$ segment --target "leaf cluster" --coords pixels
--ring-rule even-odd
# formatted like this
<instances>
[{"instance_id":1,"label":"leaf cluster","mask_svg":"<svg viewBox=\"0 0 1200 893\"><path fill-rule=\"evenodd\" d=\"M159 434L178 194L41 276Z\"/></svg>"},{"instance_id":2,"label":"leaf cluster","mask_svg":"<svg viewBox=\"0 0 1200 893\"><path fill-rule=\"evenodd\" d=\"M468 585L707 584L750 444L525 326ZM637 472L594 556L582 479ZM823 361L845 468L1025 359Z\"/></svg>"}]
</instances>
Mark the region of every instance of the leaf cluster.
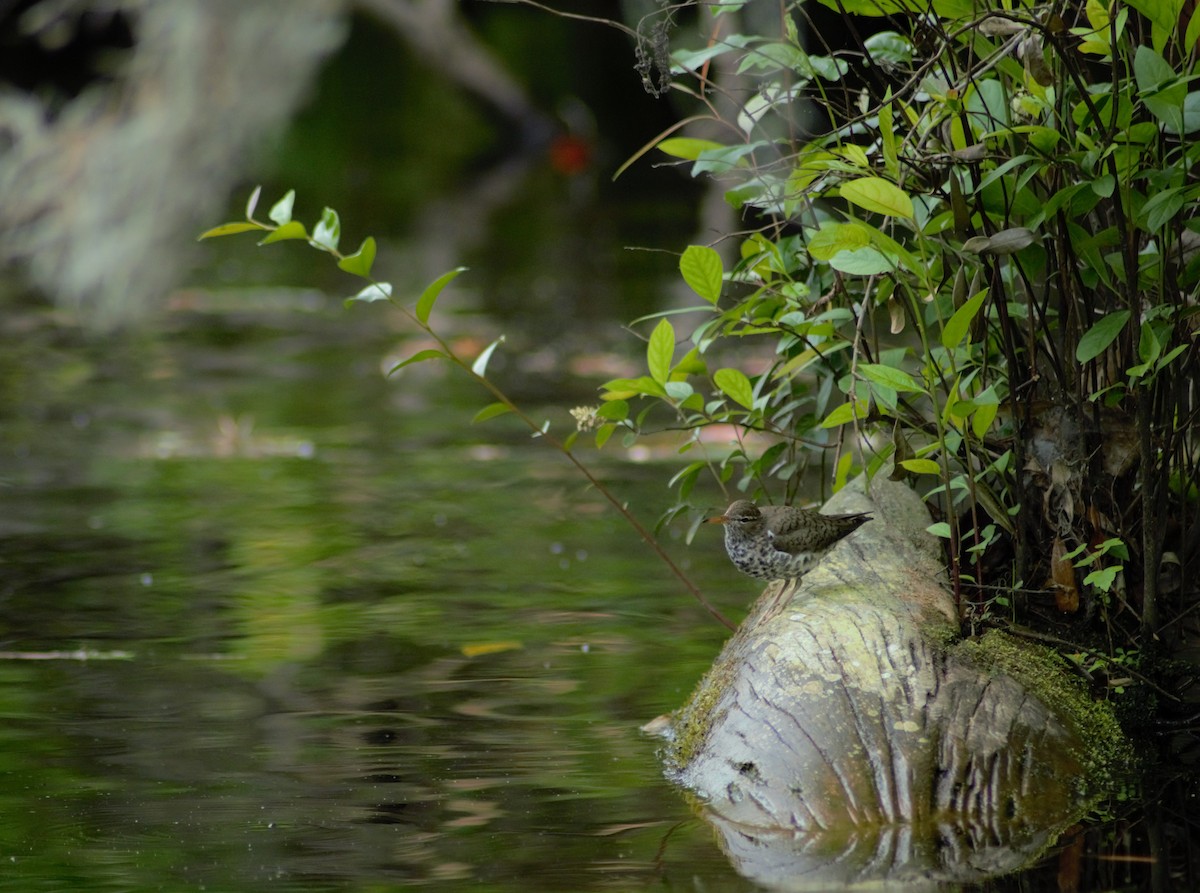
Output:
<instances>
[{"instance_id":1,"label":"leaf cluster","mask_svg":"<svg viewBox=\"0 0 1200 893\"><path fill-rule=\"evenodd\" d=\"M806 465L832 468L835 488L857 471L914 477L936 512L964 616L973 622L995 620L991 590L1021 593L1021 608L1055 624L1101 620L1112 638L1133 641L1160 630L1164 596L1182 610L1181 590L1159 593L1160 568L1189 554L1183 532L1196 526L1196 459L1197 296L1200 289L1200 89L1196 82L1200 20L1180 3L980 4L966 0L820 0L845 15L851 45L831 48L806 23L811 4L787 3L777 34L740 34L742 3L711 6L711 34L699 48L674 50L675 89L696 105L686 122L710 119L728 138L694 138L670 130L653 148L696 176L717 179L749 228L726 236L728 264L714 246L688 246L679 273L699 298L700 324L680 335L663 315L648 338L647 376L606 383L598 443L622 429L626 443L658 427L681 426L692 435L683 449L705 451L673 478L679 497L668 518L690 511L693 485L707 468L726 489L787 499ZM724 95L711 66L720 56L758 80L753 94ZM802 111L821 109L829 126L806 133ZM733 427L727 449L702 432Z\"/></svg>"}]
</instances>

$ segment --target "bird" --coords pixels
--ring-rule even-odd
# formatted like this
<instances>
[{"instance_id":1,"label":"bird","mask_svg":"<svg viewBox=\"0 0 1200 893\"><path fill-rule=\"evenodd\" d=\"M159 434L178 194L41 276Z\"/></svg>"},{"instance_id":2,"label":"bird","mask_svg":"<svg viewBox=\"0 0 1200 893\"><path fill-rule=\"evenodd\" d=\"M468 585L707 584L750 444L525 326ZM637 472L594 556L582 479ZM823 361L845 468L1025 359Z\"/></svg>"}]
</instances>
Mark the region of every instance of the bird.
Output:
<instances>
[{"instance_id":1,"label":"bird","mask_svg":"<svg viewBox=\"0 0 1200 893\"><path fill-rule=\"evenodd\" d=\"M868 513L829 515L793 506L759 506L749 500L736 500L722 514L706 519L706 523L724 524L724 541L729 558L740 571L756 579L768 581L801 577L841 540L873 517Z\"/></svg>"}]
</instances>

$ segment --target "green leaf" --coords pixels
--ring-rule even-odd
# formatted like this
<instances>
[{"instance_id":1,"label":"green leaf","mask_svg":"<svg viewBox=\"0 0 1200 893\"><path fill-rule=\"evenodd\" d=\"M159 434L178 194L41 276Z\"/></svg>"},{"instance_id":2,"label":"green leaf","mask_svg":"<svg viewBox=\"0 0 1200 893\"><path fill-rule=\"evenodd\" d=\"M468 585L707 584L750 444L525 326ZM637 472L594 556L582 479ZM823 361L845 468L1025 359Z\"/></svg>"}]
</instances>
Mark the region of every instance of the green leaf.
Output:
<instances>
[{"instance_id":1,"label":"green leaf","mask_svg":"<svg viewBox=\"0 0 1200 893\"><path fill-rule=\"evenodd\" d=\"M1133 63L1134 72L1138 90L1142 94L1149 94L1176 78L1176 73L1172 66L1161 55L1149 46L1141 45L1136 50ZM1170 4L1155 0L1131 2L1130 5L1139 9L1143 6L1165 7ZM1174 22L1174 14L1164 13L1170 16L1170 21ZM1143 10L1153 21L1153 16L1146 10Z\"/></svg>"},{"instance_id":2,"label":"green leaf","mask_svg":"<svg viewBox=\"0 0 1200 893\"><path fill-rule=\"evenodd\" d=\"M419 351L415 354L392 367L387 373L389 376L401 369L409 365L433 359L448 359L447 355L441 350L432 348L428 348Z\"/></svg>"},{"instance_id":3,"label":"green leaf","mask_svg":"<svg viewBox=\"0 0 1200 893\"><path fill-rule=\"evenodd\" d=\"M903 460L900 465L908 470L918 474L925 474L940 475L941 471L941 466L933 460L920 458Z\"/></svg>"},{"instance_id":4,"label":"green leaf","mask_svg":"<svg viewBox=\"0 0 1200 893\"><path fill-rule=\"evenodd\" d=\"M427 324L429 316L435 303L441 292L447 284L468 268L458 267L441 275L425 288L417 302L415 310L415 314L420 323Z\"/></svg>"},{"instance_id":5,"label":"green leaf","mask_svg":"<svg viewBox=\"0 0 1200 893\"><path fill-rule=\"evenodd\" d=\"M247 220L251 220L261 194L262 189L261 185L255 187L247 203L245 211L245 216Z\"/></svg>"},{"instance_id":6,"label":"green leaf","mask_svg":"<svg viewBox=\"0 0 1200 893\"><path fill-rule=\"evenodd\" d=\"M988 290L984 289L968 300L957 310L943 327L941 339L944 347L949 350L953 350L959 346L967 335L972 322L982 306L988 294Z\"/></svg>"},{"instance_id":7,"label":"green leaf","mask_svg":"<svg viewBox=\"0 0 1200 893\"><path fill-rule=\"evenodd\" d=\"M714 382L721 391L740 405L748 409L753 409L753 388L747 376L739 370L734 368L723 368L717 370L713 376Z\"/></svg>"},{"instance_id":8,"label":"green leaf","mask_svg":"<svg viewBox=\"0 0 1200 893\"><path fill-rule=\"evenodd\" d=\"M976 437L981 439L985 436L996 416L999 408L999 403L990 403L986 404L979 404L971 418L971 428Z\"/></svg>"},{"instance_id":9,"label":"green leaf","mask_svg":"<svg viewBox=\"0 0 1200 893\"><path fill-rule=\"evenodd\" d=\"M847 201L868 211L889 216L912 218L914 213L913 202L907 194L893 183L878 177L864 177L844 183L840 186L840 194Z\"/></svg>"},{"instance_id":10,"label":"green leaf","mask_svg":"<svg viewBox=\"0 0 1200 893\"><path fill-rule=\"evenodd\" d=\"M649 371L652 378L661 384L666 382L670 374L675 345L675 334L672 326L668 320L664 318L659 321L650 337L647 350L647 359Z\"/></svg>"},{"instance_id":11,"label":"green leaf","mask_svg":"<svg viewBox=\"0 0 1200 893\"><path fill-rule=\"evenodd\" d=\"M1131 314L1127 309L1109 314L1101 319L1082 336L1076 349L1076 358L1078 362L1083 363L1090 361L1102 353L1118 336L1130 318Z\"/></svg>"},{"instance_id":12,"label":"green leaf","mask_svg":"<svg viewBox=\"0 0 1200 893\"><path fill-rule=\"evenodd\" d=\"M368 303L383 300L389 300L392 294L392 284L385 282L377 282L364 287L360 292L346 301L347 305L357 302L364 302Z\"/></svg>"},{"instance_id":13,"label":"green leaf","mask_svg":"<svg viewBox=\"0 0 1200 893\"><path fill-rule=\"evenodd\" d=\"M990 236L978 236L968 239L963 246L964 250L983 255L991 254L996 255L1010 255L1036 242L1036 235L1033 230L1025 227L1015 227L1002 230Z\"/></svg>"},{"instance_id":14,"label":"green leaf","mask_svg":"<svg viewBox=\"0 0 1200 893\"><path fill-rule=\"evenodd\" d=\"M480 423L507 413L512 412L512 407L502 402L493 402L476 413L471 422L473 424Z\"/></svg>"},{"instance_id":15,"label":"green leaf","mask_svg":"<svg viewBox=\"0 0 1200 893\"><path fill-rule=\"evenodd\" d=\"M332 252L337 250L341 232L339 215L332 208L324 207L321 218L314 228L312 241L318 245L327 249Z\"/></svg>"},{"instance_id":16,"label":"green leaf","mask_svg":"<svg viewBox=\"0 0 1200 893\"><path fill-rule=\"evenodd\" d=\"M713 304L717 302L721 293L724 272L720 255L714 250L705 246L689 245L680 258L679 268L684 281L702 298Z\"/></svg>"},{"instance_id":17,"label":"green leaf","mask_svg":"<svg viewBox=\"0 0 1200 893\"><path fill-rule=\"evenodd\" d=\"M857 399L841 404L833 409L819 425L823 428L831 428L840 426L856 419L864 418L868 411L868 406L865 400Z\"/></svg>"},{"instance_id":18,"label":"green leaf","mask_svg":"<svg viewBox=\"0 0 1200 893\"><path fill-rule=\"evenodd\" d=\"M491 356L497 347L505 341L505 336L501 335L485 348L479 355L472 365L471 370L475 375L481 378L485 377L487 365Z\"/></svg>"},{"instance_id":19,"label":"green leaf","mask_svg":"<svg viewBox=\"0 0 1200 893\"><path fill-rule=\"evenodd\" d=\"M1157 193L1146 201L1141 210L1139 216L1144 217L1144 226L1147 231L1154 232L1163 226L1178 214L1185 204L1185 195L1181 187L1175 187L1166 189Z\"/></svg>"},{"instance_id":20,"label":"green leaf","mask_svg":"<svg viewBox=\"0 0 1200 893\"><path fill-rule=\"evenodd\" d=\"M222 236L231 235L249 231L260 231L264 228L258 224L246 222L232 222L217 226L202 233L197 239L200 240Z\"/></svg>"},{"instance_id":21,"label":"green leaf","mask_svg":"<svg viewBox=\"0 0 1200 893\"><path fill-rule=\"evenodd\" d=\"M297 221L288 221L272 231L257 244L260 246L286 240L300 240L307 239L308 235L303 224Z\"/></svg>"},{"instance_id":22,"label":"green leaf","mask_svg":"<svg viewBox=\"0 0 1200 893\"><path fill-rule=\"evenodd\" d=\"M599 418L611 421L623 421L628 417L629 405L627 401L619 399L606 401L597 409L596 414Z\"/></svg>"},{"instance_id":23,"label":"green leaf","mask_svg":"<svg viewBox=\"0 0 1200 893\"><path fill-rule=\"evenodd\" d=\"M858 371L868 380L900 392L914 392L925 393L924 389L915 382L911 375L903 370L889 366L878 364L861 363L857 367Z\"/></svg>"},{"instance_id":24,"label":"green leaf","mask_svg":"<svg viewBox=\"0 0 1200 893\"><path fill-rule=\"evenodd\" d=\"M289 223L292 219L292 214L295 198L295 190L289 190L282 199L275 203L268 213L269 218L275 223L281 227Z\"/></svg>"},{"instance_id":25,"label":"green leaf","mask_svg":"<svg viewBox=\"0 0 1200 893\"><path fill-rule=\"evenodd\" d=\"M645 395L663 398L668 396L662 384L647 376L642 376L634 379L628 378L614 379L602 385L601 389L605 392L604 399L609 400L624 400L634 396Z\"/></svg>"},{"instance_id":26,"label":"green leaf","mask_svg":"<svg viewBox=\"0 0 1200 893\"><path fill-rule=\"evenodd\" d=\"M928 526L926 530L931 534L938 537L948 539L951 537L951 531L948 522L937 522Z\"/></svg>"},{"instance_id":27,"label":"green leaf","mask_svg":"<svg viewBox=\"0 0 1200 893\"><path fill-rule=\"evenodd\" d=\"M857 222L849 223L825 223L808 239L807 246L810 255L816 260L828 261L841 251L848 251L869 246L871 241L871 234L868 228Z\"/></svg>"},{"instance_id":28,"label":"green leaf","mask_svg":"<svg viewBox=\"0 0 1200 893\"><path fill-rule=\"evenodd\" d=\"M723 144L710 140L691 138L670 138L662 141L657 144L658 149L671 156L692 161L696 160L703 151L725 148Z\"/></svg>"},{"instance_id":29,"label":"green leaf","mask_svg":"<svg viewBox=\"0 0 1200 893\"><path fill-rule=\"evenodd\" d=\"M339 260L337 266L345 272L368 279L376 256L376 243L373 237L367 237L356 252Z\"/></svg>"},{"instance_id":30,"label":"green leaf","mask_svg":"<svg viewBox=\"0 0 1200 893\"><path fill-rule=\"evenodd\" d=\"M668 381L663 385L668 395L673 401L682 402L693 396L694 392L692 385L685 381Z\"/></svg>"},{"instance_id":31,"label":"green leaf","mask_svg":"<svg viewBox=\"0 0 1200 893\"><path fill-rule=\"evenodd\" d=\"M1094 570L1086 576L1083 581L1085 585L1091 585L1105 592L1110 589L1118 572L1122 570L1121 565L1115 565Z\"/></svg>"},{"instance_id":32,"label":"green leaf","mask_svg":"<svg viewBox=\"0 0 1200 893\"><path fill-rule=\"evenodd\" d=\"M877 248L870 246L861 248L840 251L831 258L828 264L835 269L846 274L868 276L877 275L895 270L897 265L895 261Z\"/></svg>"}]
</instances>

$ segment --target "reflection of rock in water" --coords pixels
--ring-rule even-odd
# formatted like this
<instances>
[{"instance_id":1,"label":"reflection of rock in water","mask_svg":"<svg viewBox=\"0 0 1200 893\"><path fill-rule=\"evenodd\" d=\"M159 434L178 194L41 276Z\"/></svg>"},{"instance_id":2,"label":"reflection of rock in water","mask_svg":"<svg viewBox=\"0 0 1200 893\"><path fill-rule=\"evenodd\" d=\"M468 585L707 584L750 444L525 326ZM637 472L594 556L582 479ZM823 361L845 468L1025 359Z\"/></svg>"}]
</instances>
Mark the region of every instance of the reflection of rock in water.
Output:
<instances>
[{"instance_id":1,"label":"reflection of rock in water","mask_svg":"<svg viewBox=\"0 0 1200 893\"><path fill-rule=\"evenodd\" d=\"M933 878L966 881L1013 870L1029 862L1087 807L1103 776L1125 752L1113 718L1071 683L1051 655L1020 647L996 632L977 642L954 644L957 628L935 547L924 535L925 509L912 491L878 478L873 486L874 506L844 501L837 511L872 509L883 522L868 523L807 576L800 587L772 584L674 723L671 750L675 778L700 796L705 816L721 832L725 848L741 872L761 882L793 887L885 879Z\"/></svg>"},{"instance_id":2,"label":"reflection of rock in water","mask_svg":"<svg viewBox=\"0 0 1200 893\"><path fill-rule=\"evenodd\" d=\"M21 85L32 92L5 94L0 101L0 184L0 263L22 262L35 286L103 325L135 317L175 282L197 233L225 208L227 192L243 169L248 151L289 117L321 59L342 40L341 3L327 0L288 4L286 15L273 3L246 3L241 0L123 0L109 4L36 4L21 22L29 42L51 45L96 19L99 6L121 11L109 30L131 48L96 56L97 77L54 84L57 95L38 85Z\"/></svg>"}]
</instances>

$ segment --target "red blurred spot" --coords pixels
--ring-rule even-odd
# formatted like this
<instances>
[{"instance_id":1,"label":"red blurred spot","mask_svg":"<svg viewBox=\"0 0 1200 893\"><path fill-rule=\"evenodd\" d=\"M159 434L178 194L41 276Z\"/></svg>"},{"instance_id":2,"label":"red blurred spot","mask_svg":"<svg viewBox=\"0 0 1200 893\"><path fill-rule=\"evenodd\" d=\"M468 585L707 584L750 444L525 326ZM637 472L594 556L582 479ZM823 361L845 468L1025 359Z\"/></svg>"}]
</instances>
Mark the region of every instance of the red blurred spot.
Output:
<instances>
[{"instance_id":1,"label":"red blurred spot","mask_svg":"<svg viewBox=\"0 0 1200 893\"><path fill-rule=\"evenodd\" d=\"M591 162L591 147L586 141L579 137L566 133L555 138L549 148L550 161L553 168L558 172L564 175L571 176L581 173L587 169Z\"/></svg>"}]
</instances>

